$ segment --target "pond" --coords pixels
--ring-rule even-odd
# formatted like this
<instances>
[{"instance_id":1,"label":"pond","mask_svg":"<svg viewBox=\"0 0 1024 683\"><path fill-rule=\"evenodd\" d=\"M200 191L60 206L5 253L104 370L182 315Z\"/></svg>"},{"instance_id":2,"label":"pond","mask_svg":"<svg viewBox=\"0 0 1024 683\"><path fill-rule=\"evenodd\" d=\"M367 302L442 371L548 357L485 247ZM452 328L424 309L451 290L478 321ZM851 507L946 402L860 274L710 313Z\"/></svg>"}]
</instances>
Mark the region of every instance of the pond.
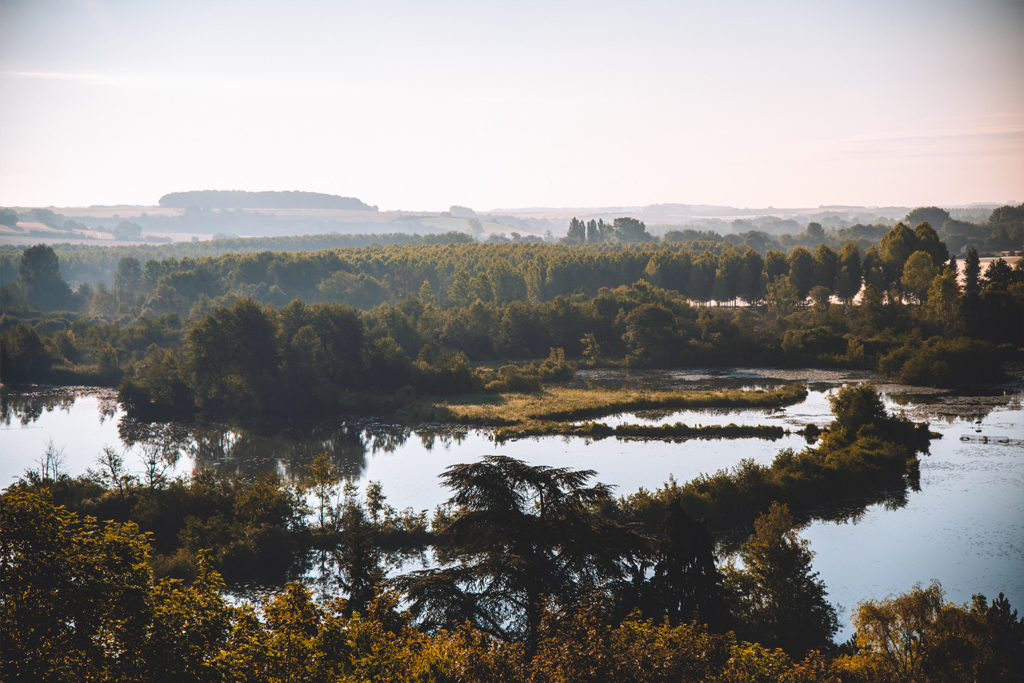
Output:
<instances>
[{"instance_id":1,"label":"pond","mask_svg":"<svg viewBox=\"0 0 1024 683\"><path fill-rule=\"evenodd\" d=\"M103 446L117 447L132 470L139 474L148 458L172 475L186 473L196 466L222 468L248 475L274 469L291 477L324 451L359 486L378 480L393 507L431 510L450 496L437 477L447 466L498 453L533 463L596 470L596 480L615 485L618 494L656 488L672 477L680 482L738 464L744 457L768 464L781 448L802 449L807 443L794 433L778 439L691 440L678 443L633 440L542 437L495 444L485 431L440 425L403 426L370 422L349 422L257 432L220 425L138 424L124 418L111 391L61 388L0 393L0 482L11 483L37 464L49 444L62 455L62 470L74 476L93 466ZM844 629L839 638L849 636L849 614L858 601L907 591L914 583L940 579L950 599L962 603L979 591L991 598L1003 591L1017 609L1024 605L1024 393L1017 384L987 395L954 395L898 385L879 384L889 410L904 410L911 419L928 421L941 438L933 441L930 454L922 457L920 491L911 491L902 506L874 504L847 522L812 522L801 531L817 554L814 565L839 607ZM643 412L606 418L605 423L775 424L793 432L809 423L825 426L831 419L827 393L844 383L872 379L869 373L842 371L737 369L729 371L680 371L662 372L580 371L578 383L612 387L624 385L663 388L771 387L794 380L808 381L808 399L783 409Z\"/></svg>"}]
</instances>

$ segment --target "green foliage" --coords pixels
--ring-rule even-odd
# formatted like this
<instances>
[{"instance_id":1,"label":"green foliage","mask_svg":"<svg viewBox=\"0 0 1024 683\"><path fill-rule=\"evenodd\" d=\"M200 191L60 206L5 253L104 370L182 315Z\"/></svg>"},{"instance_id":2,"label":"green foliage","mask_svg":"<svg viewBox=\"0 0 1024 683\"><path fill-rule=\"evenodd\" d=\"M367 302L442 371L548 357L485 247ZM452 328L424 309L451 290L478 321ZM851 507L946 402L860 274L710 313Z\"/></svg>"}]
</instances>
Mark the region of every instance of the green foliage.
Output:
<instances>
[{"instance_id":1,"label":"green foliage","mask_svg":"<svg viewBox=\"0 0 1024 683\"><path fill-rule=\"evenodd\" d=\"M45 493L18 490L5 492L0 510L0 574L0 639L3 643L3 672L6 680L141 680L151 604L148 544L133 523L99 522L93 517L81 517L54 505Z\"/></svg>"},{"instance_id":2,"label":"green foliage","mask_svg":"<svg viewBox=\"0 0 1024 683\"><path fill-rule=\"evenodd\" d=\"M467 620L486 632L536 643L545 599L554 598L566 604L577 602L586 586L600 584L623 573L621 562L636 551L640 539L623 527L596 516L596 505L609 499L610 489L603 484L587 485L593 471L529 465L505 456L488 456L478 462L450 466L441 477L446 485L456 491L448 503L453 509L436 531L445 540L437 552L446 566L412 573L400 581L412 604L410 609L430 628L454 626Z\"/></svg>"},{"instance_id":3,"label":"green foliage","mask_svg":"<svg viewBox=\"0 0 1024 683\"><path fill-rule=\"evenodd\" d=\"M893 285L897 283L907 260L918 248L918 239L912 230L902 223L897 223L882 239L879 244L878 251L881 262L883 279L886 286Z\"/></svg>"},{"instance_id":4,"label":"green foliage","mask_svg":"<svg viewBox=\"0 0 1024 683\"><path fill-rule=\"evenodd\" d=\"M820 649L829 644L838 627L836 611L826 600L826 589L811 568L813 555L806 540L800 539L793 528L794 521L786 506L774 503L754 522L754 532L739 552L742 568L730 564L725 567L726 592L736 619L739 635L770 647L780 647L792 655L801 655L811 649Z\"/></svg>"},{"instance_id":5,"label":"green foliage","mask_svg":"<svg viewBox=\"0 0 1024 683\"><path fill-rule=\"evenodd\" d=\"M998 348L988 342L962 337L953 338L933 337L923 343L912 341L891 351L879 359L878 370L907 384L956 387L970 386L998 380L1004 376L1002 365L1002 354Z\"/></svg>"},{"instance_id":6,"label":"green foliage","mask_svg":"<svg viewBox=\"0 0 1024 683\"><path fill-rule=\"evenodd\" d=\"M36 330L23 323L18 323L13 329L0 333L0 378L5 382L31 381L44 376L53 364L53 359L46 350L42 340Z\"/></svg>"},{"instance_id":7,"label":"green foliage","mask_svg":"<svg viewBox=\"0 0 1024 683\"><path fill-rule=\"evenodd\" d=\"M990 606L984 596L975 595L970 606L946 603L941 585L933 580L928 587L916 586L907 593L882 600L868 600L859 605L854 615L856 654L841 663L842 667L873 678L899 682L961 680L1007 681L1015 679L1024 664L1024 623L1001 594Z\"/></svg>"},{"instance_id":8,"label":"green foliage","mask_svg":"<svg viewBox=\"0 0 1024 683\"><path fill-rule=\"evenodd\" d=\"M745 459L735 468L701 476L681 486L673 482L653 493L642 491L625 498L617 513L625 520L641 522L646 528L651 528L652 520L661 518L669 502L678 497L686 513L704 521L714 533L724 533L749 524L773 502L785 503L798 515L824 515L830 510L841 516L872 500L885 500L893 491L902 491L915 484L916 452L926 450L930 441L927 425L914 423L901 417L887 415L875 390L869 384L844 388L834 399L836 419L828 428L828 433L815 449L781 451L769 467Z\"/></svg>"},{"instance_id":9,"label":"green foliage","mask_svg":"<svg viewBox=\"0 0 1024 683\"><path fill-rule=\"evenodd\" d=\"M927 299L928 291L932 281L938 274L938 269L934 264L932 258L926 251L918 250L911 254L907 259L904 265L900 282L905 291L913 295L919 302L924 303Z\"/></svg>"},{"instance_id":10,"label":"green foliage","mask_svg":"<svg viewBox=\"0 0 1024 683\"><path fill-rule=\"evenodd\" d=\"M18 270L18 282L29 305L44 310L53 310L69 308L72 300L71 290L61 276L57 255L51 247L41 244L26 249L22 254Z\"/></svg>"},{"instance_id":11,"label":"green foliage","mask_svg":"<svg viewBox=\"0 0 1024 683\"><path fill-rule=\"evenodd\" d=\"M872 366L911 335L966 334L997 344L1014 343L1024 332L1024 271L998 262L983 277L970 266L962 298L949 276L939 282L934 304L904 305L904 299L927 301L935 283L935 263L945 253L933 230L923 223L914 231L899 225L886 233L852 230L839 236L883 235L882 252L848 241L837 255L829 244L794 249L788 260L780 250L769 250L764 257L738 239L684 243L567 245L443 243L314 251L245 253L154 259L158 252L115 249L103 255L104 274L115 286L74 295L96 315L122 316L116 320L73 314L28 319L18 303L22 285L8 284L1 296L15 303L0 324L0 334L10 335L19 322L33 328L51 362L36 354L4 364L3 372L20 381L114 384L122 380L122 398L132 414L145 419L192 415L256 419L309 418L346 411L388 411L403 406L412 395L538 388L532 369L553 349L563 349L566 368L575 359L646 367L719 366L746 364ZM753 304L740 310L690 305L741 300ZM61 250L62 267L92 251ZM614 241L615 224L593 223L597 233ZM852 305L848 311L829 310L832 293ZM494 373L474 370L474 364L509 367ZM811 311L799 306L813 290L817 304ZM863 275L867 286L858 306L852 306ZM540 384L568 375L560 372L539 378ZM911 298L890 288L901 282ZM152 344L174 356L154 354Z\"/></svg>"}]
</instances>

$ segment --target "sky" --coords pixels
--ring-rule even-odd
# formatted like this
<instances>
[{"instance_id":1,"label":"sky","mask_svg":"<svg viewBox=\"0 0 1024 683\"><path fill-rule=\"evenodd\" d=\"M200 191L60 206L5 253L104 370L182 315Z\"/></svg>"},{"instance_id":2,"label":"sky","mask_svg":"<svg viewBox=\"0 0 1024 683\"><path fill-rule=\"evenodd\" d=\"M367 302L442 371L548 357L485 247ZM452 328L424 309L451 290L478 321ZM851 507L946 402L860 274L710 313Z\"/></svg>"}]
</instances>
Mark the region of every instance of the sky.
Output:
<instances>
[{"instance_id":1,"label":"sky","mask_svg":"<svg viewBox=\"0 0 1024 683\"><path fill-rule=\"evenodd\" d=\"M822 205L909 206L1024 201L1024 0L688 1L577 2L305 1L0 0L0 206L83 206L95 204L155 204L164 193L194 189L307 190L357 197L382 209L443 210L455 203L481 210L538 206L631 206L670 202L755 207L810 207Z\"/></svg>"}]
</instances>

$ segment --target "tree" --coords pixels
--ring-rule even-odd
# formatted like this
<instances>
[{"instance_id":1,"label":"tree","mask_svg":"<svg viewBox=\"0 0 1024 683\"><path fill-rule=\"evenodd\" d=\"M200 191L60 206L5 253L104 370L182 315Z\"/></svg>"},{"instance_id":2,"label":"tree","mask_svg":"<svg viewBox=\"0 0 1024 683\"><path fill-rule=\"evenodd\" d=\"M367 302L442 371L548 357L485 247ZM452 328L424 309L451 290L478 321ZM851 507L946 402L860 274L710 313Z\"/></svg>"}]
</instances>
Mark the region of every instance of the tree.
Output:
<instances>
[{"instance_id":1,"label":"tree","mask_svg":"<svg viewBox=\"0 0 1024 683\"><path fill-rule=\"evenodd\" d=\"M911 254L917 250L917 237L907 226L898 222L879 242L878 254L881 260L883 274L886 288L890 285L897 284L905 263Z\"/></svg>"},{"instance_id":2,"label":"tree","mask_svg":"<svg viewBox=\"0 0 1024 683\"><path fill-rule=\"evenodd\" d=\"M814 260L809 251L802 247L798 247L791 252L789 259L789 281L796 288L798 300L802 302L807 296L814 283Z\"/></svg>"},{"instance_id":3,"label":"tree","mask_svg":"<svg viewBox=\"0 0 1024 683\"><path fill-rule=\"evenodd\" d=\"M789 270L789 265L785 254L779 250L771 249L766 252L764 263L764 268L765 274L769 283L783 276L788 276Z\"/></svg>"},{"instance_id":4,"label":"tree","mask_svg":"<svg viewBox=\"0 0 1024 683\"><path fill-rule=\"evenodd\" d=\"M143 279L142 267L136 258L126 256L119 260L114 276L114 292L118 305L130 307L139 296Z\"/></svg>"},{"instance_id":5,"label":"tree","mask_svg":"<svg viewBox=\"0 0 1024 683\"><path fill-rule=\"evenodd\" d=\"M738 295L750 304L756 303L763 300L765 292L764 270L764 262L760 255L749 247L742 257L742 266L738 281Z\"/></svg>"},{"instance_id":6,"label":"tree","mask_svg":"<svg viewBox=\"0 0 1024 683\"><path fill-rule=\"evenodd\" d=\"M349 617L355 612L362 612L372 601L385 577L381 562L382 555L379 530L380 510L385 508L379 486L371 486L366 490L372 517L368 517L366 510L357 497L355 485L348 484L346 488L339 523L338 543L335 553L339 574L339 582L347 598L343 613Z\"/></svg>"},{"instance_id":7,"label":"tree","mask_svg":"<svg viewBox=\"0 0 1024 683\"><path fill-rule=\"evenodd\" d=\"M411 573L399 580L411 603L411 610L428 628L457 625L467 620L485 631L506 638L526 640L528 646L534 644L546 598L556 599L563 605L576 604L589 587L622 576L621 560L634 552L641 540L634 532L596 515L596 505L609 500L610 488L603 484L587 485L594 471L529 465L506 456L488 456L477 462L450 466L440 478L456 493L448 500L452 513L441 520L436 532L443 541L438 550L445 567Z\"/></svg>"},{"instance_id":8,"label":"tree","mask_svg":"<svg viewBox=\"0 0 1024 683\"><path fill-rule=\"evenodd\" d=\"M643 242L652 240L654 238L647 231L644 223L637 219L629 217L620 217L613 220L612 232L617 240L624 243L635 242Z\"/></svg>"},{"instance_id":9,"label":"tree","mask_svg":"<svg viewBox=\"0 0 1024 683\"><path fill-rule=\"evenodd\" d=\"M859 648L868 655L877 669L887 680L909 683L923 679L923 662L928 634L932 629L943 605L943 592L940 584L933 581L927 589L916 586L908 594L881 601L868 600L860 604L854 616L855 639Z\"/></svg>"},{"instance_id":10,"label":"tree","mask_svg":"<svg viewBox=\"0 0 1024 683\"><path fill-rule=\"evenodd\" d=\"M933 206L916 208L908 213L902 222L907 225L914 226L924 223L941 228L945 222L951 219L949 212L941 208Z\"/></svg>"},{"instance_id":11,"label":"tree","mask_svg":"<svg viewBox=\"0 0 1024 683\"><path fill-rule=\"evenodd\" d=\"M975 303L980 293L981 287L980 282L981 270L980 259L978 253L975 248L971 247L967 251L964 268L964 298Z\"/></svg>"},{"instance_id":12,"label":"tree","mask_svg":"<svg viewBox=\"0 0 1024 683\"><path fill-rule=\"evenodd\" d=\"M959 289L957 285L955 271L947 269L936 276L933 280L928 289L926 310L930 319L938 325L948 335L952 335L958 328L959 298Z\"/></svg>"},{"instance_id":13,"label":"tree","mask_svg":"<svg viewBox=\"0 0 1024 683\"><path fill-rule=\"evenodd\" d=\"M326 452L318 455L305 469L301 482L303 487L314 494L317 500L317 504L319 528L324 531L327 527L327 513L330 508L331 497L335 493L337 485L343 478L340 469L328 459Z\"/></svg>"},{"instance_id":14,"label":"tree","mask_svg":"<svg viewBox=\"0 0 1024 683\"><path fill-rule=\"evenodd\" d=\"M825 237L824 229L820 223L816 222L809 222L806 229L805 234L806 238L811 242L821 242Z\"/></svg>"},{"instance_id":15,"label":"tree","mask_svg":"<svg viewBox=\"0 0 1024 683\"><path fill-rule=\"evenodd\" d=\"M19 266L19 284L29 304L43 310L57 310L65 307L70 303L72 295L70 288L61 277L58 258L53 249L46 245L41 244L26 249L22 254Z\"/></svg>"},{"instance_id":16,"label":"tree","mask_svg":"<svg viewBox=\"0 0 1024 683\"><path fill-rule=\"evenodd\" d=\"M799 538L793 527L794 521L786 505L773 502L769 510L756 519L754 532L739 553L744 566L740 570L731 563L725 567L726 594L731 603L739 634L769 647L780 647L795 657L809 650L826 647L839 626L836 611L827 601L825 585L812 570L813 553L807 541Z\"/></svg>"},{"instance_id":17,"label":"tree","mask_svg":"<svg viewBox=\"0 0 1024 683\"><path fill-rule=\"evenodd\" d=\"M644 271L646 278L653 284L664 289L670 289L682 293L686 292L689 280L691 267L691 256L689 252L673 252L666 249L656 252L650 259Z\"/></svg>"},{"instance_id":18,"label":"tree","mask_svg":"<svg viewBox=\"0 0 1024 683\"><path fill-rule=\"evenodd\" d=\"M123 497L125 493L125 487L131 483L134 478L130 475L124 465L124 460L114 447L104 446L97 462L99 469L94 472L90 470L89 474L106 488L116 488L119 495Z\"/></svg>"},{"instance_id":19,"label":"tree","mask_svg":"<svg viewBox=\"0 0 1024 683\"><path fill-rule=\"evenodd\" d=\"M626 343L629 361L643 366L648 365L662 366L671 364L679 358L681 341L674 316L668 308L659 304L647 303L634 308L624 319L625 329L622 340Z\"/></svg>"},{"instance_id":20,"label":"tree","mask_svg":"<svg viewBox=\"0 0 1024 683\"><path fill-rule=\"evenodd\" d=\"M673 624L685 623L695 620L699 623L705 623L717 630L727 628L729 617L722 590L722 577L715 564L713 540L706 527L687 514L676 496L668 505L663 525L664 537L660 543L652 577L648 612L655 616L666 615Z\"/></svg>"},{"instance_id":21,"label":"tree","mask_svg":"<svg viewBox=\"0 0 1024 683\"><path fill-rule=\"evenodd\" d=\"M797 290L785 275L770 282L767 287L766 299L769 309L779 314L786 315L795 311L800 302Z\"/></svg>"},{"instance_id":22,"label":"tree","mask_svg":"<svg viewBox=\"0 0 1024 683\"><path fill-rule=\"evenodd\" d=\"M711 300L716 271L718 266L718 257L710 251L705 251L693 262L690 274L687 296L699 302L707 302Z\"/></svg>"},{"instance_id":23,"label":"tree","mask_svg":"<svg viewBox=\"0 0 1024 683\"><path fill-rule=\"evenodd\" d=\"M815 285L825 287L831 293L835 291L837 278L839 273L839 257L834 250L824 244L820 244L813 254L814 266L814 279Z\"/></svg>"},{"instance_id":24,"label":"tree","mask_svg":"<svg viewBox=\"0 0 1024 683\"><path fill-rule=\"evenodd\" d=\"M865 426L882 424L887 421L888 417L878 392L873 385L866 383L857 385L845 385L828 397L835 418L830 428L842 441L848 443L855 439L859 430Z\"/></svg>"},{"instance_id":25,"label":"tree","mask_svg":"<svg viewBox=\"0 0 1024 683\"><path fill-rule=\"evenodd\" d=\"M887 289L882 261L877 249L874 247L870 247L865 251L862 263L862 273L865 286L872 286L877 292L883 292Z\"/></svg>"},{"instance_id":26,"label":"tree","mask_svg":"<svg viewBox=\"0 0 1024 683\"><path fill-rule=\"evenodd\" d=\"M999 258L990 262L984 273L985 289L989 291L1005 291L1016 280L1014 269L1007 263L1005 259Z\"/></svg>"},{"instance_id":27,"label":"tree","mask_svg":"<svg viewBox=\"0 0 1024 683\"><path fill-rule=\"evenodd\" d=\"M938 235L931 225L927 222L922 222L915 228L914 233L917 240L916 248L926 252L932 257L933 265L937 268L941 267L949 258L949 255L946 246L940 239Z\"/></svg>"},{"instance_id":28,"label":"tree","mask_svg":"<svg viewBox=\"0 0 1024 683\"><path fill-rule=\"evenodd\" d=\"M971 247L967 252L964 262L964 279L963 294L960 300L960 317L968 333L974 333L978 330L981 318L979 314L979 307L981 287L981 268L979 256L975 248Z\"/></svg>"},{"instance_id":29,"label":"tree","mask_svg":"<svg viewBox=\"0 0 1024 683\"><path fill-rule=\"evenodd\" d=\"M570 222L565 242L569 244L581 244L586 241L586 227L584 223L574 216Z\"/></svg>"},{"instance_id":30,"label":"tree","mask_svg":"<svg viewBox=\"0 0 1024 683\"><path fill-rule=\"evenodd\" d=\"M915 251L907 260L903 268L901 283L903 289L913 295L919 302L924 303L927 299L928 290L933 280L938 274L938 269L933 263L932 257L926 251Z\"/></svg>"},{"instance_id":31,"label":"tree","mask_svg":"<svg viewBox=\"0 0 1024 683\"><path fill-rule=\"evenodd\" d=\"M179 579L163 579L152 589L153 611L153 625L146 645L147 675L148 680L202 681L222 680L227 668L225 659L233 658L225 652L235 620L240 614L226 602L224 597L225 583L213 568L206 551L199 551L197 577L189 585ZM255 660L251 650L245 654Z\"/></svg>"},{"instance_id":32,"label":"tree","mask_svg":"<svg viewBox=\"0 0 1024 683\"><path fill-rule=\"evenodd\" d=\"M856 244L852 242L848 242L843 245L839 255L839 270L836 281L836 295L845 302L849 304L860 290L862 281L862 272L860 254Z\"/></svg>"},{"instance_id":33,"label":"tree","mask_svg":"<svg viewBox=\"0 0 1024 683\"><path fill-rule=\"evenodd\" d=\"M101 523L54 505L47 492L37 493L23 489L6 492L0 510L0 576L0 640L3 644L3 676L5 680L139 680L143 678L146 636L152 618L148 543L134 524Z\"/></svg>"},{"instance_id":34,"label":"tree","mask_svg":"<svg viewBox=\"0 0 1024 683\"><path fill-rule=\"evenodd\" d=\"M588 332L579 340L583 348L582 354L590 365L596 364L600 357L600 346L593 332Z\"/></svg>"},{"instance_id":35,"label":"tree","mask_svg":"<svg viewBox=\"0 0 1024 683\"><path fill-rule=\"evenodd\" d=\"M5 382L38 381L52 366L53 360L39 335L34 328L20 322L12 329L0 333L0 380Z\"/></svg>"},{"instance_id":36,"label":"tree","mask_svg":"<svg viewBox=\"0 0 1024 683\"><path fill-rule=\"evenodd\" d=\"M718 303L734 301L739 294L739 285L743 267L743 262L740 256L735 250L730 248L724 251L719 257L713 285L712 296Z\"/></svg>"},{"instance_id":37,"label":"tree","mask_svg":"<svg viewBox=\"0 0 1024 683\"><path fill-rule=\"evenodd\" d=\"M278 351L275 338L277 330L274 317L252 299L240 299L232 306L215 309L195 325L187 335L187 361L197 401L201 407L216 413L221 411L264 415L278 396Z\"/></svg>"}]
</instances>

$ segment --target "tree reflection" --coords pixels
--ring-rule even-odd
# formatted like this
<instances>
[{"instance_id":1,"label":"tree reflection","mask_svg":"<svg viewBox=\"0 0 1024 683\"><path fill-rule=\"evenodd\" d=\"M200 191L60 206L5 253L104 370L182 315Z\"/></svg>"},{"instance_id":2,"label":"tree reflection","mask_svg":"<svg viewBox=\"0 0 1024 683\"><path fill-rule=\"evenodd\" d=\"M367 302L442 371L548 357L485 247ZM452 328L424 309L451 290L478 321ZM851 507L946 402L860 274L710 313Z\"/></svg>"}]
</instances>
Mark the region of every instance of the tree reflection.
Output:
<instances>
[{"instance_id":1,"label":"tree reflection","mask_svg":"<svg viewBox=\"0 0 1024 683\"><path fill-rule=\"evenodd\" d=\"M146 452L153 450L159 453L162 461L173 467L182 458L190 459L196 467L210 467L248 477L275 470L290 479L299 478L318 455L326 454L329 462L338 468L346 480L355 481L361 478L365 470L367 453L390 453L400 449L411 437L418 436L428 451L438 442L446 447L464 440L468 431L465 427L428 426L414 430L411 426L370 422L348 422L294 426L262 431L215 423L145 422L122 416L118 426L119 436L127 447L141 446Z\"/></svg>"},{"instance_id":2,"label":"tree reflection","mask_svg":"<svg viewBox=\"0 0 1024 683\"><path fill-rule=\"evenodd\" d=\"M21 391L0 390L0 418L5 426L10 426L15 419L22 427L39 419L44 412L50 412L56 409L69 410L80 395L63 388L58 389L45 389L20 392Z\"/></svg>"}]
</instances>

